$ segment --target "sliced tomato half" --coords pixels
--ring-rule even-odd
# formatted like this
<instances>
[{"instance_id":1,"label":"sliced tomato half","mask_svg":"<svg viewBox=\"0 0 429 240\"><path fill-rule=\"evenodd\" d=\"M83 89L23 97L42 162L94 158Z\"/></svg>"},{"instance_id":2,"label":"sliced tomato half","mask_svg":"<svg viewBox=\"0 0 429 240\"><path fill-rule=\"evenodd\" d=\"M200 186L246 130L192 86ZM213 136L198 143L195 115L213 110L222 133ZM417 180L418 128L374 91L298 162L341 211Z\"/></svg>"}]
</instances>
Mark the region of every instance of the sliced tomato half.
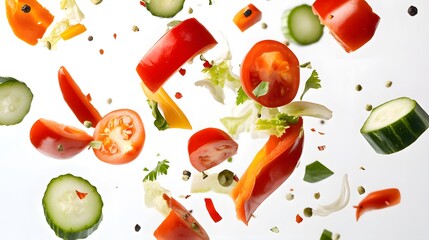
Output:
<instances>
[{"instance_id":1,"label":"sliced tomato half","mask_svg":"<svg viewBox=\"0 0 429 240\"><path fill-rule=\"evenodd\" d=\"M30 130L30 140L34 147L40 152L48 156L59 159L67 159L72 157L83 151L93 139L92 137L83 130L70 126L58 123L54 121L41 118L36 121L32 126Z\"/></svg>"},{"instance_id":2,"label":"sliced tomato half","mask_svg":"<svg viewBox=\"0 0 429 240\"><path fill-rule=\"evenodd\" d=\"M255 44L247 53L242 63L240 77L243 90L248 96L260 104L266 107L280 107L292 101L296 95L299 87L300 79L300 73L299 62L295 54L283 43L273 40L264 40ZM258 94L253 91L260 87L262 83L267 83L266 89L260 91L265 93Z\"/></svg>"},{"instance_id":3,"label":"sliced tomato half","mask_svg":"<svg viewBox=\"0 0 429 240\"><path fill-rule=\"evenodd\" d=\"M94 130L94 141L101 141L101 148L93 148L95 155L102 161L112 164L124 164L135 160L142 151L145 139L145 131L143 123L138 113L129 109L118 109L109 113L100 120Z\"/></svg>"},{"instance_id":4,"label":"sliced tomato half","mask_svg":"<svg viewBox=\"0 0 429 240\"><path fill-rule=\"evenodd\" d=\"M211 168L218 165L229 158L236 154L238 149L238 143L233 140L227 133L220 129L216 128L205 128L195 133L189 138L188 143L188 150L190 161L193 167L197 170L202 172Z\"/></svg>"},{"instance_id":5,"label":"sliced tomato half","mask_svg":"<svg viewBox=\"0 0 429 240\"><path fill-rule=\"evenodd\" d=\"M97 110L91 103L87 95L85 95L64 66L61 66L58 72L58 78L61 91L64 99L73 112L81 123L83 124L87 121L91 122L92 126L96 126L101 119L101 115Z\"/></svg>"}]
</instances>

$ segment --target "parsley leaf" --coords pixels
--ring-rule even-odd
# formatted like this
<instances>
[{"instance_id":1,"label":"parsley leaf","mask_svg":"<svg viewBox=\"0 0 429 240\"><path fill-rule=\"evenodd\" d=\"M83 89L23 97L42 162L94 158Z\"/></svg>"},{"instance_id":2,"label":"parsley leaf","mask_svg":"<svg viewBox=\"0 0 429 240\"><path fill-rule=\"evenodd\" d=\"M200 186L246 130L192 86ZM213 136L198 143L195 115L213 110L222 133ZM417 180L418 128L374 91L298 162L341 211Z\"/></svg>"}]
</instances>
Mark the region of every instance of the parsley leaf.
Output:
<instances>
[{"instance_id":1,"label":"parsley leaf","mask_svg":"<svg viewBox=\"0 0 429 240\"><path fill-rule=\"evenodd\" d=\"M312 163L306 166L305 170L304 181L311 183L314 183L322 180L334 174L333 172L317 160Z\"/></svg>"},{"instance_id":2,"label":"parsley leaf","mask_svg":"<svg viewBox=\"0 0 429 240\"><path fill-rule=\"evenodd\" d=\"M266 95L268 92L268 90L269 82L262 81L252 92L256 97L258 97Z\"/></svg>"},{"instance_id":3,"label":"parsley leaf","mask_svg":"<svg viewBox=\"0 0 429 240\"><path fill-rule=\"evenodd\" d=\"M310 88L317 89L321 87L319 76L316 70L313 70L310 77L306 81L304 90L300 97L300 99L301 101L304 95Z\"/></svg>"},{"instance_id":4,"label":"parsley leaf","mask_svg":"<svg viewBox=\"0 0 429 240\"><path fill-rule=\"evenodd\" d=\"M169 128L169 125L166 120L163 116L158 108L158 104L156 101L152 100L148 100L149 105L152 110L152 115L155 117L154 124L158 129L159 130L165 130Z\"/></svg>"},{"instance_id":5,"label":"parsley leaf","mask_svg":"<svg viewBox=\"0 0 429 240\"><path fill-rule=\"evenodd\" d=\"M155 181L159 175L166 175L169 167L169 161L165 159L161 161L158 161L157 166L152 170L144 177L143 182L148 181Z\"/></svg>"}]
</instances>

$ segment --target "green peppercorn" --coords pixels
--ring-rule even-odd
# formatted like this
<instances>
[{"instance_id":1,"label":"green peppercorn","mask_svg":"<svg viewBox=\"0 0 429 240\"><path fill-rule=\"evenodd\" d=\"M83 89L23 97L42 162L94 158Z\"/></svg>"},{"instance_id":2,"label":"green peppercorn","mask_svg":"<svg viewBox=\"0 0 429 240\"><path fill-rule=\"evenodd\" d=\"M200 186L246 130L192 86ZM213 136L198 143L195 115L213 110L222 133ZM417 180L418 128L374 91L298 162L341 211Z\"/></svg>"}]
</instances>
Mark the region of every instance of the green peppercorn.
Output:
<instances>
[{"instance_id":1,"label":"green peppercorn","mask_svg":"<svg viewBox=\"0 0 429 240\"><path fill-rule=\"evenodd\" d=\"M224 187L228 187L233 183L234 179L234 173L226 169L225 169L218 174L218 178L219 184L223 186Z\"/></svg>"},{"instance_id":2,"label":"green peppercorn","mask_svg":"<svg viewBox=\"0 0 429 240\"><path fill-rule=\"evenodd\" d=\"M318 192L314 193L314 197L315 199L319 199L320 198L320 194L321 193Z\"/></svg>"},{"instance_id":3,"label":"green peppercorn","mask_svg":"<svg viewBox=\"0 0 429 240\"><path fill-rule=\"evenodd\" d=\"M392 85L392 81L387 81L385 85L387 88L391 87Z\"/></svg>"},{"instance_id":4,"label":"green peppercorn","mask_svg":"<svg viewBox=\"0 0 429 240\"><path fill-rule=\"evenodd\" d=\"M313 209L309 207L306 207L303 211L304 216L309 217L311 217L313 214Z\"/></svg>"},{"instance_id":5,"label":"green peppercorn","mask_svg":"<svg viewBox=\"0 0 429 240\"><path fill-rule=\"evenodd\" d=\"M362 86L359 84L355 86L355 90L357 91L361 91L362 90Z\"/></svg>"},{"instance_id":6,"label":"green peppercorn","mask_svg":"<svg viewBox=\"0 0 429 240\"><path fill-rule=\"evenodd\" d=\"M365 192L365 188L362 186L358 186L357 190L360 195L364 194Z\"/></svg>"}]
</instances>

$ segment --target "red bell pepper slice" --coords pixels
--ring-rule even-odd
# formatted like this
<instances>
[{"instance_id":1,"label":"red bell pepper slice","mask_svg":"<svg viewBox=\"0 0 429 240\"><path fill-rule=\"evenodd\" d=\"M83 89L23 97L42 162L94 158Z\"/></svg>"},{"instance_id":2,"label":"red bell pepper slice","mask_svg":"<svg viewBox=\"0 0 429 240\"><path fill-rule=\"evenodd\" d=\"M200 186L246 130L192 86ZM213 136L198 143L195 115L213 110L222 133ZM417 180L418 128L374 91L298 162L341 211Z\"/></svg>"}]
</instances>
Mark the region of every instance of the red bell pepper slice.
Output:
<instances>
[{"instance_id":1,"label":"red bell pepper slice","mask_svg":"<svg viewBox=\"0 0 429 240\"><path fill-rule=\"evenodd\" d=\"M140 61L136 68L137 72L147 88L153 92L157 91L174 73L180 69L182 65L199 54L200 54L214 47L217 43L217 42L207 29L198 21L194 17L181 22L166 33L158 40Z\"/></svg>"},{"instance_id":2,"label":"red bell pepper slice","mask_svg":"<svg viewBox=\"0 0 429 240\"><path fill-rule=\"evenodd\" d=\"M50 26L54 19L54 16L46 9L36 0L6 0L6 13L9 24L12 30L17 37L22 40L31 45L35 45L38 43L38 39L42 38L48 27Z\"/></svg>"},{"instance_id":3,"label":"red bell pepper slice","mask_svg":"<svg viewBox=\"0 0 429 240\"><path fill-rule=\"evenodd\" d=\"M370 5L364 0L316 0L312 6L314 14L318 15L320 20L323 25L327 26L333 36L348 53L356 50L368 42L373 37L381 17L374 13Z\"/></svg>"},{"instance_id":4,"label":"red bell pepper slice","mask_svg":"<svg viewBox=\"0 0 429 240\"><path fill-rule=\"evenodd\" d=\"M212 199L210 198L206 198L204 199L206 208L210 216L214 222L218 222L223 219L222 218L222 217L218 212L215 207Z\"/></svg>"},{"instance_id":5,"label":"red bell pepper slice","mask_svg":"<svg viewBox=\"0 0 429 240\"><path fill-rule=\"evenodd\" d=\"M302 152L303 148L304 135L302 129L303 121L300 117L298 123L291 125L281 137L277 137L272 135L262 149L257 153L252 162L240 178L237 184L232 191L231 195L235 203L236 211L238 219L242 221L247 225L252 215L263 201L273 193L292 173L296 167Z\"/></svg>"},{"instance_id":6,"label":"red bell pepper slice","mask_svg":"<svg viewBox=\"0 0 429 240\"><path fill-rule=\"evenodd\" d=\"M100 114L94 106L90 103L90 99L84 94L65 67L61 66L58 72L58 78L61 91L64 99L73 112L81 123L84 124L86 120L90 122L94 128L102 118Z\"/></svg>"},{"instance_id":7,"label":"red bell pepper slice","mask_svg":"<svg viewBox=\"0 0 429 240\"><path fill-rule=\"evenodd\" d=\"M163 193L163 197L167 204L172 210L163 222L159 226L155 231L154 235L157 240L175 240L179 239L194 240L208 240L209 237L205 231L186 208L173 198Z\"/></svg>"},{"instance_id":8,"label":"red bell pepper slice","mask_svg":"<svg viewBox=\"0 0 429 240\"><path fill-rule=\"evenodd\" d=\"M358 221L361 216L366 212L377 209L380 209L396 205L400 203L401 197L400 191L396 188L387 188L389 189L385 189L376 191L370 193L363 199L361 201L358 205L359 206L354 206L356 209L356 221Z\"/></svg>"}]
</instances>

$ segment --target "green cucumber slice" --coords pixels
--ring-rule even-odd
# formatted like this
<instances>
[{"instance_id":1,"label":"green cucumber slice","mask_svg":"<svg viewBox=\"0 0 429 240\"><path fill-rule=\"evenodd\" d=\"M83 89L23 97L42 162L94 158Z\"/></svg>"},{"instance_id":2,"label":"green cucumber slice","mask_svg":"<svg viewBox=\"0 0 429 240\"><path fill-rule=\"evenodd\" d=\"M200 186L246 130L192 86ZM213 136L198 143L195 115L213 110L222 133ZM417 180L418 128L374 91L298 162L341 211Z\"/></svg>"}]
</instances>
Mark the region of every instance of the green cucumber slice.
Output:
<instances>
[{"instance_id":1,"label":"green cucumber slice","mask_svg":"<svg viewBox=\"0 0 429 240\"><path fill-rule=\"evenodd\" d=\"M286 10L283 14L282 19L282 30L285 37L290 41L296 43L300 45L308 45L319 41L323 34L324 26L320 22L319 18L314 14L310 5L306 4L302 4L295 7L291 9Z\"/></svg>"},{"instance_id":2,"label":"green cucumber slice","mask_svg":"<svg viewBox=\"0 0 429 240\"><path fill-rule=\"evenodd\" d=\"M33 97L33 95L29 87L23 82L11 77L0 77L0 125L14 125L20 123L28 113L30 109Z\"/></svg>"},{"instance_id":3,"label":"green cucumber slice","mask_svg":"<svg viewBox=\"0 0 429 240\"><path fill-rule=\"evenodd\" d=\"M147 10L153 15L158 17L167 18L171 18L173 17L179 12L183 9L183 7L185 0L145 0Z\"/></svg>"},{"instance_id":4,"label":"green cucumber slice","mask_svg":"<svg viewBox=\"0 0 429 240\"><path fill-rule=\"evenodd\" d=\"M75 176L71 174L65 174L57 177L51 180L46 189L42 202L46 219L48 223L58 237L65 239L82 239L87 237L97 229L102 219L102 213L103 201L96 188L83 178Z\"/></svg>"},{"instance_id":5,"label":"green cucumber slice","mask_svg":"<svg viewBox=\"0 0 429 240\"><path fill-rule=\"evenodd\" d=\"M377 153L386 154L394 153L406 148L418 139L421 134L429 127L429 116L416 101L406 97L401 97L386 102L372 109L371 113L363 125L360 131L363 136Z\"/></svg>"}]
</instances>

